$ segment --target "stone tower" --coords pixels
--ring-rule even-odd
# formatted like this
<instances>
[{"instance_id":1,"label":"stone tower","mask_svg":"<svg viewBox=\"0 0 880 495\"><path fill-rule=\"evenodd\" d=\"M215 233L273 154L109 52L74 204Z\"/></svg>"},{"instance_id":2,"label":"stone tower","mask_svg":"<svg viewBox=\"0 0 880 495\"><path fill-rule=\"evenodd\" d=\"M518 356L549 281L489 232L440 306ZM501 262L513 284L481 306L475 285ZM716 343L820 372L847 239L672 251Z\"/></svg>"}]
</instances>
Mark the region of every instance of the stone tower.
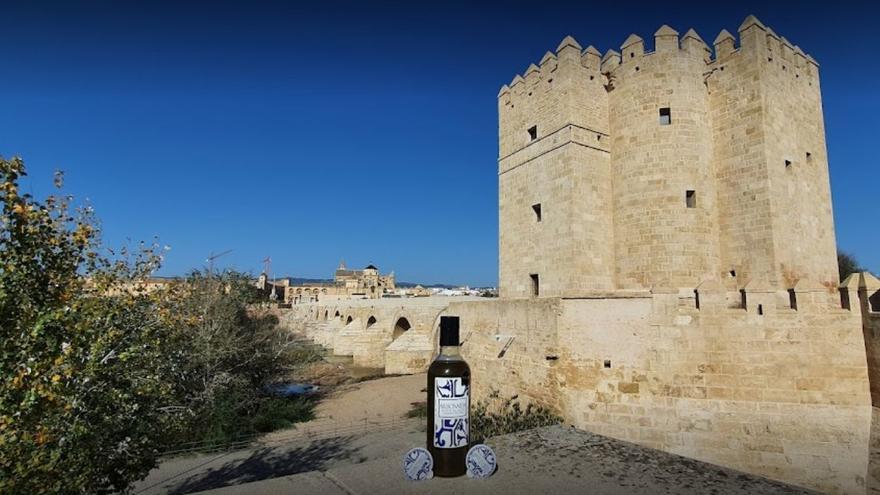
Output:
<instances>
[{"instance_id":1,"label":"stone tower","mask_svg":"<svg viewBox=\"0 0 880 495\"><path fill-rule=\"evenodd\" d=\"M646 50L644 39L631 34L617 52L609 49L603 57L593 46L583 49L571 36L499 92L500 289L502 297L579 296L610 290L660 287L692 290L706 282L719 283L733 290L756 284L779 290L806 283L837 286L836 251L817 63L750 15L739 28L740 44L725 30L714 41L714 53L692 29L683 36L666 25L654 34L653 51Z\"/></svg>"}]
</instances>

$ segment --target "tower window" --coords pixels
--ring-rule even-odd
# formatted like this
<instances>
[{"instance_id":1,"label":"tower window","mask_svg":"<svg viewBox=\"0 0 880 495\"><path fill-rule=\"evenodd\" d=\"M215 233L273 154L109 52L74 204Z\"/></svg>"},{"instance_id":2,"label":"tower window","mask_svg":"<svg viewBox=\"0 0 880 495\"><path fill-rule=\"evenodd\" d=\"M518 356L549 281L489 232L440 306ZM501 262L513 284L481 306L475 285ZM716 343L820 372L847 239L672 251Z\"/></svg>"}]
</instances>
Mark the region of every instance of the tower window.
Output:
<instances>
[{"instance_id":1,"label":"tower window","mask_svg":"<svg viewBox=\"0 0 880 495\"><path fill-rule=\"evenodd\" d=\"M537 126L533 126L528 129L529 136L532 141L536 139L537 139Z\"/></svg>"},{"instance_id":2,"label":"tower window","mask_svg":"<svg viewBox=\"0 0 880 495\"><path fill-rule=\"evenodd\" d=\"M786 159L784 162L786 169L790 168L792 164L792 161Z\"/></svg>"},{"instance_id":3,"label":"tower window","mask_svg":"<svg viewBox=\"0 0 880 495\"><path fill-rule=\"evenodd\" d=\"M671 110L669 107L659 108L659 125L671 125Z\"/></svg>"},{"instance_id":4,"label":"tower window","mask_svg":"<svg viewBox=\"0 0 880 495\"><path fill-rule=\"evenodd\" d=\"M851 310L851 305L850 301L849 292L846 288L839 289L840 293L841 305L842 309Z\"/></svg>"},{"instance_id":5,"label":"tower window","mask_svg":"<svg viewBox=\"0 0 880 495\"><path fill-rule=\"evenodd\" d=\"M539 275L537 274L530 274L530 276L532 284L532 295L536 297L539 296L540 291L539 282Z\"/></svg>"},{"instance_id":6,"label":"tower window","mask_svg":"<svg viewBox=\"0 0 880 495\"><path fill-rule=\"evenodd\" d=\"M696 195L694 190L687 190L686 193L686 204L687 208L695 208L696 206Z\"/></svg>"},{"instance_id":7,"label":"tower window","mask_svg":"<svg viewBox=\"0 0 880 495\"><path fill-rule=\"evenodd\" d=\"M797 310L797 298L796 293L794 289L788 289L789 301L790 308L794 310Z\"/></svg>"},{"instance_id":8,"label":"tower window","mask_svg":"<svg viewBox=\"0 0 880 495\"><path fill-rule=\"evenodd\" d=\"M811 161L812 157L812 154L810 152L806 152L806 159L808 162Z\"/></svg>"},{"instance_id":9,"label":"tower window","mask_svg":"<svg viewBox=\"0 0 880 495\"><path fill-rule=\"evenodd\" d=\"M540 203L532 205L532 208L536 216L536 221L541 223L542 219L542 211L541 204Z\"/></svg>"}]
</instances>

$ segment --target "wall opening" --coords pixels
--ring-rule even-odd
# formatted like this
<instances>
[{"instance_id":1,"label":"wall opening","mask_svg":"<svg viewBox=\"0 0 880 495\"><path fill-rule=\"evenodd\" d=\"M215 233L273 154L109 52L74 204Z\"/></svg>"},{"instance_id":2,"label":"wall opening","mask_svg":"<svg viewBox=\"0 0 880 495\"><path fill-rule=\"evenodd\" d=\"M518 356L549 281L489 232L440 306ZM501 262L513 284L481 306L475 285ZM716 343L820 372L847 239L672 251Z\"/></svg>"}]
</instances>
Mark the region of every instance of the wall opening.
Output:
<instances>
[{"instance_id":1,"label":"wall opening","mask_svg":"<svg viewBox=\"0 0 880 495\"><path fill-rule=\"evenodd\" d=\"M326 320L328 319L329 315L329 310L325 310L323 319Z\"/></svg>"},{"instance_id":2,"label":"wall opening","mask_svg":"<svg viewBox=\"0 0 880 495\"><path fill-rule=\"evenodd\" d=\"M735 278L736 276L736 271L735 269L731 269L729 272L730 276Z\"/></svg>"},{"instance_id":3,"label":"wall opening","mask_svg":"<svg viewBox=\"0 0 880 495\"><path fill-rule=\"evenodd\" d=\"M763 311L763 306L762 304L758 304L757 307L757 314L762 316L764 314Z\"/></svg>"},{"instance_id":4,"label":"wall opening","mask_svg":"<svg viewBox=\"0 0 880 495\"><path fill-rule=\"evenodd\" d=\"M871 295L868 299L869 305L869 311L873 313L880 313L880 290Z\"/></svg>"},{"instance_id":5,"label":"wall opening","mask_svg":"<svg viewBox=\"0 0 880 495\"><path fill-rule=\"evenodd\" d=\"M695 307L698 311L700 308L700 300L699 291L695 289L694 291L695 297Z\"/></svg>"},{"instance_id":6,"label":"wall opening","mask_svg":"<svg viewBox=\"0 0 880 495\"><path fill-rule=\"evenodd\" d=\"M398 338L411 328L410 322L403 316L396 321L392 335L392 342Z\"/></svg>"},{"instance_id":7,"label":"wall opening","mask_svg":"<svg viewBox=\"0 0 880 495\"><path fill-rule=\"evenodd\" d=\"M346 320L346 324L350 324L353 320L352 316L348 316Z\"/></svg>"},{"instance_id":8,"label":"wall opening","mask_svg":"<svg viewBox=\"0 0 880 495\"><path fill-rule=\"evenodd\" d=\"M794 289L788 289L789 301L789 305L790 309L795 310L797 310L797 297L796 293Z\"/></svg>"},{"instance_id":9,"label":"wall opening","mask_svg":"<svg viewBox=\"0 0 880 495\"><path fill-rule=\"evenodd\" d=\"M686 207L689 208L696 208L696 194L694 190L687 190L686 193Z\"/></svg>"},{"instance_id":10,"label":"wall opening","mask_svg":"<svg viewBox=\"0 0 880 495\"><path fill-rule=\"evenodd\" d=\"M373 326L377 321L375 317L371 315L367 321L366 328L369 328Z\"/></svg>"},{"instance_id":11,"label":"wall opening","mask_svg":"<svg viewBox=\"0 0 880 495\"><path fill-rule=\"evenodd\" d=\"M532 292L532 296L537 297L540 293L540 289L539 274L530 274Z\"/></svg>"},{"instance_id":12,"label":"wall opening","mask_svg":"<svg viewBox=\"0 0 880 495\"><path fill-rule=\"evenodd\" d=\"M604 360L604 368L610 368L612 367L611 360Z\"/></svg>"},{"instance_id":13,"label":"wall opening","mask_svg":"<svg viewBox=\"0 0 880 495\"><path fill-rule=\"evenodd\" d=\"M785 159L784 162L786 169L789 169L791 166L793 161Z\"/></svg>"},{"instance_id":14,"label":"wall opening","mask_svg":"<svg viewBox=\"0 0 880 495\"><path fill-rule=\"evenodd\" d=\"M337 318L341 317L340 312L337 310L335 313L334 317Z\"/></svg>"},{"instance_id":15,"label":"wall opening","mask_svg":"<svg viewBox=\"0 0 880 495\"><path fill-rule=\"evenodd\" d=\"M807 162L811 162L812 158L812 156L811 152L806 152L806 160Z\"/></svg>"},{"instance_id":16,"label":"wall opening","mask_svg":"<svg viewBox=\"0 0 880 495\"><path fill-rule=\"evenodd\" d=\"M669 107L659 108L659 125L671 125L671 110Z\"/></svg>"},{"instance_id":17,"label":"wall opening","mask_svg":"<svg viewBox=\"0 0 880 495\"><path fill-rule=\"evenodd\" d=\"M528 133L530 138L530 142L537 139L537 126L533 126L528 129Z\"/></svg>"},{"instance_id":18,"label":"wall opening","mask_svg":"<svg viewBox=\"0 0 880 495\"><path fill-rule=\"evenodd\" d=\"M743 309L747 309L747 295L745 290L741 288L740 293L740 308Z\"/></svg>"},{"instance_id":19,"label":"wall opening","mask_svg":"<svg viewBox=\"0 0 880 495\"><path fill-rule=\"evenodd\" d=\"M542 210L541 203L538 203L531 206L535 214L537 223L542 221Z\"/></svg>"},{"instance_id":20,"label":"wall opening","mask_svg":"<svg viewBox=\"0 0 880 495\"><path fill-rule=\"evenodd\" d=\"M840 294L841 308L847 310L851 310L851 305L849 291L847 288L840 288L839 290Z\"/></svg>"}]
</instances>

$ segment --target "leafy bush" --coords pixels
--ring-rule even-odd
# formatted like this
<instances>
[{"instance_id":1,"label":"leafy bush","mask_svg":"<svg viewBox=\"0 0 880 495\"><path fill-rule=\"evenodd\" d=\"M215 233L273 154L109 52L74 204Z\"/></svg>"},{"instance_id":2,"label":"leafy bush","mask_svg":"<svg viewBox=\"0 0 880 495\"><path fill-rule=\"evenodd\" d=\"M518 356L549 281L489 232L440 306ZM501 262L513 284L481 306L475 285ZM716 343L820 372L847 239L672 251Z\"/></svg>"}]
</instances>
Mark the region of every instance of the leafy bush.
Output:
<instances>
[{"instance_id":1,"label":"leafy bush","mask_svg":"<svg viewBox=\"0 0 880 495\"><path fill-rule=\"evenodd\" d=\"M26 174L21 159L0 160L0 379L0 493L104 493L124 490L132 480L144 476L154 464L155 452L169 418L162 410L172 395L173 364L166 359L163 343L169 334L150 299L142 291L124 289L126 283L147 276L161 261L156 246L142 246L138 253L103 256L98 247L98 231L89 208L73 210L70 197L51 196L41 203L20 192L19 179ZM61 188L62 179L59 174L55 185Z\"/></svg>"},{"instance_id":2,"label":"leafy bush","mask_svg":"<svg viewBox=\"0 0 880 495\"><path fill-rule=\"evenodd\" d=\"M427 401L421 401L419 402L415 402L411 404L411 408L406 414L406 418L427 418Z\"/></svg>"},{"instance_id":3,"label":"leafy bush","mask_svg":"<svg viewBox=\"0 0 880 495\"><path fill-rule=\"evenodd\" d=\"M315 418L312 399L299 397L268 397L260 401L255 414L251 422L251 430L258 433L265 433L289 427L298 422L307 421Z\"/></svg>"},{"instance_id":4,"label":"leafy bush","mask_svg":"<svg viewBox=\"0 0 880 495\"><path fill-rule=\"evenodd\" d=\"M305 355L295 346L289 333L278 327L277 317L254 306L260 296L246 276L231 271L212 276L195 271L185 279L171 285L158 295L177 344L172 357L177 373L173 384L177 408L182 417L169 449L182 443L203 442L209 446L224 442L254 431L252 423L261 406L272 401L265 394L265 386L282 374L290 363Z\"/></svg>"},{"instance_id":5,"label":"leafy bush","mask_svg":"<svg viewBox=\"0 0 880 495\"><path fill-rule=\"evenodd\" d=\"M298 358L289 336L278 328L276 317L252 307L258 296L245 275L230 272L217 276L196 273L164 289L153 290L146 280L161 263L161 249L141 243L134 252L103 250L94 216L90 208L73 209L71 196L50 196L41 202L20 192L19 181L26 171L21 159L0 160L0 412L0 493L63 494L126 492L133 481L142 478L156 465L159 450L188 441L221 442L245 433L258 432L310 417L311 402L265 397L264 388ZM55 185L60 189L63 178L58 174Z\"/></svg>"},{"instance_id":6,"label":"leafy bush","mask_svg":"<svg viewBox=\"0 0 880 495\"><path fill-rule=\"evenodd\" d=\"M529 403L523 408L520 404L517 396L501 399L498 392L493 390L487 399L479 401L473 407L470 417L470 433L472 442L481 442L490 437L561 423L562 419L556 412L540 404Z\"/></svg>"}]
</instances>

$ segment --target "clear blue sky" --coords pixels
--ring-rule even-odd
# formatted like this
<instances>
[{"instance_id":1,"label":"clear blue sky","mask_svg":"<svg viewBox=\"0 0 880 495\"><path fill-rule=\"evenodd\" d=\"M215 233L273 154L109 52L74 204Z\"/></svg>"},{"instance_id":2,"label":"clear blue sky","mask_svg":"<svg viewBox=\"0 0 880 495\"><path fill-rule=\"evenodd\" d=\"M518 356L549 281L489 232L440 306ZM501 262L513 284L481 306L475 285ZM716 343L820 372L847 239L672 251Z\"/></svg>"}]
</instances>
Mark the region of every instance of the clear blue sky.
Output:
<instances>
[{"instance_id":1,"label":"clear blue sky","mask_svg":"<svg viewBox=\"0 0 880 495\"><path fill-rule=\"evenodd\" d=\"M820 62L838 243L874 271L880 271L880 226L876 223L879 197L877 146L880 117L876 39L880 24L877 8L842 2L793 6L777 2L577 2L573 4L533 1L492 5L475 2L399 3L369 6L364 2L3 2L0 6L2 25L0 99L0 155L22 155L32 172L25 186L39 197L50 193L54 168L65 170L67 191L91 201L102 221L108 245L155 237L172 247L162 274L174 275L202 265L210 251L235 250L217 263L258 273L263 258L271 254L274 274L328 278L341 257L354 267L373 263L407 281L495 285L497 278L497 91L568 34L603 51L617 47L633 31L647 39L664 22L683 32L692 26L710 43L723 27L733 32L749 12L815 57Z\"/></svg>"}]
</instances>

